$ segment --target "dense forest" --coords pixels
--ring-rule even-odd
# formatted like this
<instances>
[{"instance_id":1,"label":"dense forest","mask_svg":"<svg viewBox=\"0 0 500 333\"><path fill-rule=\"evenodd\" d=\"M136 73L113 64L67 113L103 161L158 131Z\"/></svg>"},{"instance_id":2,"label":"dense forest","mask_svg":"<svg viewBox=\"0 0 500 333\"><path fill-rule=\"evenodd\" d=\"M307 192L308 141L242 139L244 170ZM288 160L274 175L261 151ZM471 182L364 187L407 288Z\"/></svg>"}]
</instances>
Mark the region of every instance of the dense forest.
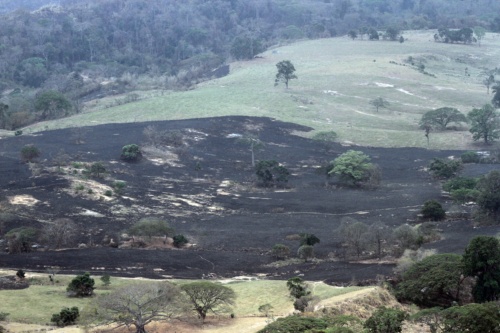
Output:
<instances>
[{"instance_id":1,"label":"dense forest","mask_svg":"<svg viewBox=\"0 0 500 333\"><path fill-rule=\"evenodd\" d=\"M465 28L481 26L491 31L500 31L500 2L492 0L253 0L198 0L176 1L154 0L96 0L92 1L64 0L56 1L28 0L22 1L0 1L0 10L4 12L0 25L0 90L18 93L5 96L3 103L9 106L7 114L2 115L0 127L17 128L36 120L34 96L42 90L58 91L75 104L71 111L78 111L78 101L92 96L126 91L131 79L139 75L150 77L151 85L165 89L183 88L212 75L212 71L232 59L250 59L270 46L296 39L333 37L346 34L350 29L371 28L381 30L393 27L403 30L412 29ZM101 82L110 78L118 78L118 84L103 92Z\"/></svg>"}]
</instances>

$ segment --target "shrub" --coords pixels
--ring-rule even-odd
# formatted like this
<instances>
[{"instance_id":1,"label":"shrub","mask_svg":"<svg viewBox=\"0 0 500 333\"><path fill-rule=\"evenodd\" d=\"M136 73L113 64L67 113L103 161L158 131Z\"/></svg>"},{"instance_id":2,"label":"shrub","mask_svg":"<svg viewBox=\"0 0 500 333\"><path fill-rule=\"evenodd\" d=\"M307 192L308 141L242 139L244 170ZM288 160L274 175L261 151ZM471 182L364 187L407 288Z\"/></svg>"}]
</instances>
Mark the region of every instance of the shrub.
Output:
<instances>
[{"instance_id":1,"label":"shrub","mask_svg":"<svg viewBox=\"0 0 500 333\"><path fill-rule=\"evenodd\" d=\"M40 156L40 152L38 148L34 145L32 144L28 144L30 145L25 145L21 150L21 158L23 162L32 162Z\"/></svg>"},{"instance_id":2,"label":"shrub","mask_svg":"<svg viewBox=\"0 0 500 333\"><path fill-rule=\"evenodd\" d=\"M283 260L287 258L289 256L290 252L290 248L287 246L283 244L275 244L272 249L271 252L274 257L279 260Z\"/></svg>"},{"instance_id":3,"label":"shrub","mask_svg":"<svg viewBox=\"0 0 500 333\"><path fill-rule=\"evenodd\" d=\"M451 196L454 201L458 203L461 203L474 202L477 200L481 193L480 191L473 189L459 189L451 192Z\"/></svg>"},{"instance_id":4,"label":"shrub","mask_svg":"<svg viewBox=\"0 0 500 333\"><path fill-rule=\"evenodd\" d=\"M369 333L397 333L402 332L402 324L404 320L408 319L408 314L404 311L395 309L391 309L383 307L375 311L371 317L366 320L364 326Z\"/></svg>"},{"instance_id":5,"label":"shrub","mask_svg":"<svg viewBox=\"0 0 500 333\"><path fill-rule=\"evenodd\" d=\"M349 150L341 155L331 162L333 168L327 173L338 176L340 181L351 185L358 186L368 184L372 186L377 186L380 181L380 171L375 165L370 162L370 157L362 152L360 151Z\"/></svg>"},{"instance_id":6,"label":"shrub","mask_svg":"<svg viewBox=\"0 0 500 333\"><path fill-rule=\"evenodd\" d=\"M4 312L0 312L0 321L6 321L8 316L11 314Z\"/></svg>"},{"instance_id":7,"label":"shrub","mask_svg":"<svg viewBox=\"0 0 500 333\"><path fill-rule=\"evenodd\" d=\"M129 229L129 234L133 236L145 236L150 238L150 239L154 236L165 236L172 235L174 231L169 225L167 221L155 218L143 218Z\"/></svg>"},{"instance_id":8,"label":"shrub","mask_svg":"<svg viewBox=\"0 0 500 333\"><path fill-rule=\"evenodd\" d=\"M125 187L126 187L126 183L122 181L115 181L112 185L116 193L122 193Z\"/></svg>"},{"instance_id":9,"label":"shrub","mask_svg":"<svg viewBox=\"0 0 500 333\"><path fill-rule=\"evenodd\" d=\"M464 332L473 333L490 333L499 332L500 312L500 306L495 302L489 302L491 303L477 304L468 304L461 306L455 306L445 310L442 313L444 319L443 332L452 333L460 333Z\"/></svg>"},{"instance_id":10,"label":"shrub","mask_svg":"<svg viewBox=\"0 0 500 333\"><path fill-rule=\"evenodd\" d=\"M461 159L463 163L479 163L481 159L481 158L477 152L471 151L467 151L469 152L466 152L461 155Z\"/></svg>"},{"instance_id":11,"label":"shrub","mask_svg":"<svg viewBox=\"0 0 500 333\"><path fill-rule=\"evenodd\" d=\"M317 318L294 316L289 316L287 317L278 319L274 322L268 325L264 328L258 331L258 333L288 333L305 332L309 330L316 329L326 329L328 326L327 322L322 319Z\"/></svg>"},{"instance_id":12,"label":"shrub","mask_svg":"<svg viewBox=\"0 0 500 333\"><path fill-rule=\"evenodd\" d=\"M96 162L92 164L91 164L89 172L90 172L90 174L96 177L101 177L106 171L106 169L102 162Z\"/></svg>"},{"instance_id":13,"label":"shrub","mask_svg":"<svg viewBox=\"0 0 500 333\"><path fill-rule=\"evenodd\" d=\"M178 234L178 235L173 236L173 244L176 248L180 248L187 244L188 243L188 239L183 235L182 234Z\"/></svg>"},{"instance_id":14,"label":"shrub","mask_svg":"<svg viewBox=\"0 0 500 333\"><path fill-rule=\"evenodd\" d=\"M109 274L104 274L100 279L105 287L109 286L111 284L111 280L110 280L111 278Z\"/></svg>"},{"instance_id":15,"label":"shrub","mask_svg":"<svg viewBox=\"0 0 500 333\"><path fill-rule=\"evenodd\" d=\"M445 191L450 192L461 189L473 189L475 188L478 181L478 180L474 178L464 177L457 177L452 179L451 179L444 183L443 188Z\"/></svg>"},{"instance_id":16,"label":"shrub","mask_svg":"<svg viewBox=\"0 0 500 333\"><path fill-rule=\"evenodd\" d=\"M314 246L315 244L320 243L320 239L316 236L313 234L302 233L300 236L301 237L300 244L301 246L304 245Z\"/></svg>"},{"instance_id":17,"label":"shrub","mask_svg":"<svg viewBox=\"0 0 500 333\"><path fill-rule=\"evenodd\" d=\"M5 236L8 242L9 253L31 252L33 244L38 234L38 230L33 228L25 227L18 228L12 229L5 234Z\"/></svg>"},{"instance_id":18,"label":"shrub","mask_svg":"<svg viewBox=\"0 0 500 333\"><path fill-rule=\"evenodd\" d=\"M429 219L433 221L437 221L442 220L446 217L446 214L440 203L434 200L430 200L425 202L423 207L421 211L421 213L425 219Z\"/></svg>"},{"instance_id":19,"label":"shrub","mask_svg":"<svg viewBox=\"0 0 500 333\"><path fill-rule=\"evenodd\" d=\"M21 136L23 133L23 131L21 130L16 130L15 132L15 136Z\"/></svg>"},{"instance_id":20,"label":"shrub","mask_svg":"<svg viewBox=\"0 0 500 333\"><path fill-rule=\"evenodd\" d=\"M301 246L300 246L297 252L297 255L306 262L309 261L307 260L314 257L314 247L310 245L303 245Z\"/></svg>"},{"instance_id":21,"label":"shrub","mask_svg":"<svg viewBox=\"0 0 500 333\"><path fill-rule=\"evenodd\" d=\"M20 279L24 279L25 277L25 272L23 270L19 270L16 272L16 276Z\"/></svg>"},{"instance_id":22,"label":"shrub","mask_svg":"<svg viewBox=\"0 0 500 333\"><path fill-rule=\"evenodd\" d=\"M81 275L77 275L69 284L67 288L67 293L68 291L69 296L84 297L92 296L93 294L94 286L95 282L93 278L90 277L90 273L87 272Z\"/></svg>"},{"instance_id":23,"label":"shrub","mask_svg":"<svg viewBox=\"0 0 500 333\"><path fill-rule=\"evenodd\" d=\"M434 158L429 165L429 170L435 178L448 179L453 177L461 171L463 167L462 162L457 160L450 160L440 159Z\"/></svg>"},{"instance_id":24,"label":"shrub","mask_svg":"<svg viewBox=\"0 0 500 333\"><path fill-rule=\"evenodd\" d=\"M136 144L131 144L127 145L122 148L121 159L122 159L129 162L137 161L142 155L139 146Z\"/></svg>"},{"instance_id":25,"label":"shrub","mask_svg":"<svg viewBox=\"0 0 500 333\"><path fill-rule=\"evenodd\" d=\"M265 160L257 162L255 169L256 176L263 186L281 185L288 182L288 178L290 174L287 168L281 165L275 160Z\"/></svg>"},{"instance_id":26,"label":"shrub","mask_svg":"<svg viewBox=\"0 0 500 333\"><path fill-rule=\"evenodd\" d=\"M113 196L113 192L110 190L106 190L104 193L104 195L108 197L112 197Z\"/></svg>"},{"instance_id":27,"label":"shrub","mask_svg":"<svg viewBox=\"0 0 500 333\"><path fill-rule=\"evenodd\" d=\"M55 323L57 326L62 327L75 324L79 316L79 311L78 307L72 307L71 309L69 308L63 308L60 312L59 314L53 314L51 320L51 322Z\"/></svg>"}]
</instances>

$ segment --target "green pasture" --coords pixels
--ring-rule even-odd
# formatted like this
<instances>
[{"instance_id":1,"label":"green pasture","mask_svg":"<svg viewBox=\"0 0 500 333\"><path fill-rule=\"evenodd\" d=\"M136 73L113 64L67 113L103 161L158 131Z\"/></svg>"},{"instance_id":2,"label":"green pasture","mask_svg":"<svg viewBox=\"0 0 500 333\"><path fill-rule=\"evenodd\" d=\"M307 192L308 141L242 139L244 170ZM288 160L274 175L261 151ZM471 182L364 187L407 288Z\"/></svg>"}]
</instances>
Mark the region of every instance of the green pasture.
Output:
<instances>
[{"instance_id":1,"label":"green pasture","mask_svg":"<svg viewBox=\"0 0 500 333\"><path fill-rule=\"evenodd\" d=\"M429 146L418 124L422 114L431 109L447 106L458 108L463 114L492 100L482 83L485 70L495 68L500 54L500 34L487 34L480 46L437 43L433 41L434 30L405 32L406 43L383 41L351 40L346 37L304 41L274 48L263 53L262 57L249 61L232 63L230 76L201 83L192 90L180 92L139 92L145 98L135 102L107 108L115 97L91 103L85 112L65 119L37 124L27 128L27 132L58 128L109 123L198 118L233 115L266 116L311 127L316 131L333 130L339 134L339 140L364 145L389 147L410 146L436 149L473 147L471 137L466 127L461 130L431 133ZM295 66L298 79L291 81L288 91L283 85L274 87L275 64L282 60L291 60ZM376 112L368 101L381 96L390 102L389 107ZM426 75L405 63L409 56L425 66ZM310 136L311 132L302 135Z\"/></svg>"}]
</instances>

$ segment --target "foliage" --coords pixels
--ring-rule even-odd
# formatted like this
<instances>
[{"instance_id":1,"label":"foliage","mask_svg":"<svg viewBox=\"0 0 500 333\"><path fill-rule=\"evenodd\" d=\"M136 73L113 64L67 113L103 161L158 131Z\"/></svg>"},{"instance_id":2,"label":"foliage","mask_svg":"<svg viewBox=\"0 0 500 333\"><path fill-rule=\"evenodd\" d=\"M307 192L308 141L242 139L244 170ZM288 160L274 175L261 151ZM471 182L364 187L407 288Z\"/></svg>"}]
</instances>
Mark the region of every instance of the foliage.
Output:
<instances>
[{"instance_id":1,"label":"foliage","mask_svg":"<svg viewBox=\"0 0 500 333\"><path fill-rule=\"evenodd\" d=\"M364 235L363 240L366 246L370 249L374 249L376 254L379 259L381 259L384 252L384 247L389 246L391 238L391 232L388 226L381 222L376 222L369 226L367 231Z\"/></svg>"},{"instance_id":2,"label":"foliage","mask_svg":"<svg viewBox=\"0 0 500 333\"><path fill-rule=\"evenodd\" d=\"M262 184L264 186L281 185L287 183L290 173L287 168L281 165L275 160L264 160L258 162L255 167L257 177Z\"/></svg>"},{"instance_id":3,"label":"foliage","mask_svg":"<svg viewBox=\"0 0 500 333\"><path fill-rule=\"evenodd\" d=\"M461 276L462 272L461 256L454 254L440 254L427 257L422 260L413 264L410 268L403 273L401 282L397 284L395 289L396 297L400 300L409 301L417 305L427 307L431 307L435 306L446 307L452 306L455 302L459 302L459 296L461 285L463 280Z\"/></svg>"},{"instance_id":4,"label":"foliage","mask_svg":"<svg viewBox=\"0 0 500 333\"><path fill-rule=\"evenodd\" d=\"M443 320L443 332L450 333L461 333L465 332L472 333L496 333L500 332L499 324L500 322L500 306L495 302L489 302L491 303L477 304L468 304L461 306L455 306L445 310L442 312Z\"/></svg>"},{"instance_id":5,"label":"foliage","mask_svg":"<svg viewBox=\"0 0 500 333\"><path fill-rule=\"evenodd\" d=\"M368 331L370 333L393 333L402 332L402 325L403 321L409 318L408 314L404 311L396 309L391 309L383 307L373 313L371 317L366 320L364 326Z\"/></svg>"},{"instance_id":6,"label":"foliage","mask_svg":"<svg viewBox=\"0 0 500 333\"><path fill-rule=\"evenodd\" d=\"M347 246L350 251L355 253L358 259L366 247L366 233L368 229L367 225L354 219L350 218L344 218L337 232L339 235L342 242L347 245Z\"/></svg>"},{"instance_id":7,"label":"foliage","mask_svg":"<svg viewBox=\"0 0 500 333\"><path fill-rule=\"evenodd\" d=\"M158 218L142 218L136 223L128 230L129 234L133 236L144 236L150 239L154 236L164 236L166 237L173 234L173 229L169 226L168 222Z\"/></svg>"},{"instance_id":8,"label":"foliage","mask_svg":"<svg viewBox=\"0 0 500 333\"><path fill-rule=\"evenodd\" d=\"M492 90L494 94L491 101L492 105L496 108L500 108L500 83L497 83L496 85L492 87Z\"/></svg>"},{"instance_id":9,"label":"foliage","mask_svg":"<svg viewBox=\"0 0 500 333\"><path fill-rule=\"evenodd\" d=\"M290 80L295 79L298 77L294 74L296 70L294 66L291 62L290 60L283 60L276 64L278 71L276 75L275 82L275 86L279 84L281 82L285 83L286 88L288 89L288 85Z\"/></svg>"},{"instance_id":10,"label":"foliage","mask_svg":"<svg viewBox=\"0 0 500 333\"><path fill-rule=\"evenodd\" d=\"M90 273L87 272L81 275L78 275L72 279L67 288L67 291L70 296L81 297L88 297L93 295L94 287L95 282L93 278L90 277Z\"/></svg>"},{"instance_id":11,"label":"foliage","mask_svg":"<svg viewBox=\"0 0 500 333\"><path fill-rule=\"evenodd\" d=\"M105 275L101 276L100 280L102 281L103 285L103 286L108 287L111 283L111 278L109 274L103 274Z\"/></svg>"},{"instance_id":12,"label":"foliage","mask_svg":"<svg viewBox=\"0 0 500 333\"><path fill-rule=\"evenodd\" d=\"M98 178L102 176L107 171L106 168L103 163L99 162L94 162L96 163L92 163L90 167L89 172L92 176L94 176Z\"/></svg>"},{"instance_id":13,"label":"foliage","mask_svg":"<svg viewBox=\"0 0 500 333\"><path fill-rule=\"evenodd\" d=\"M440 28L437 35L438 39L446 43L450 43L461 42L465 44L470 44L473 40L473 30L470 28L464 28L457 30L451 30L447 28ZM436 40L436 35L435 38Z\"/></svg>"},{"instance_id":14,"label":"foliage","mask_svg":"<svg viewBox=\"0 0 500 333\"><path fill-rule=\"evenodd\" d=\"M461 159L463 163L479 163L481 159L478 153L473 151L469 151L462 154L461 155Z\"/></svg>"},{"instance_id":15,"label":"foliage","mask_svg":"<svg viewBox=\"0 0 500 333\"><path fill-rule=\"evenodd\" d=\"M500 171L495 170L490 172L485 176L481 177L478 182L476 188L479 192L476 202L477 202L480 213L480 217L484 218L486 221L483 222L491 222L498 223L500 220Z\"/></svg>"},{"instance_id":16,"label":"foliage","mask_svg":"<svg viewBox=\"0 0 500 333\"><path fill-rule=\"evenodd\" d=\"M376 166L370 162L370 157L362 152L360 151L349 150L332 161L333 168L328 172L339 177L340 181L357 186L369 183L373 175L372 171Z\"/></svg>"},{"instance_id":17,"label":"foliage","mask_svg":"<svg viewBox=\"0 0 500 333\"><path fill-rule=\"evenodd\" d=\"M178 248L180 248L187 244L188 244L189 241L188 240L184 235L180 234L173 236L173 245Z\"/></svg>"},{"instance_id":18,"label":"foliage","mask_svg":"<svg viewBox=\"0 0 500 333\"><path fill-rule=\"evenodd\" d=\"M279 260L283 260L287 258L289 256L290 252L290 248L287 246L283 244L275 244L272 248L271 252L274 257Z\"/></svg>"},{"instance_id":19,"label":"foliage","mask_svg":"<svg viewBox=\"0 0 500 333\"><path fill-rule=\"evenodd\" d=\"M480 191L476 190L475 188L479 180L475 178L463 177L456 177L449 180L443 184L443 190L450 192L453 199L457 202L463 203L472 201L476 201L479 195L480 195Z\"/></svg>"},{"instance_id":20,"label":"foliage","mask_svg":"<svg viewBox=\"0 0 500 333\"><path fill-rule=\"evenodd\" d=\"M400 35L400 30L396 27L390 27L386 29L385 37L386 35L391 41L395 41L397 40L399 35Z\"/></svg>"},{"instance_id":21,"label":"foliage","mask_svg":"<svg viewBox=\"0 0 500 333\"><path fill-rule=\"evenodd\" d=\"M240 60L252 59L258 54L264 51L265 49L262 44L260 40L247 36L237 36L232 43L231 48L231 54L235 59Z\"/></svg>"},{"instance_id":22,"label":"foliage","mask_svg":"<svg viewBox=\"0 0 500 333\"><path fill-rule=\"evenodd\" d=\"M131 162L136 161L142 156L139 146L135 144L128 144L130 145L126 145L122 148L121 159Z\"/></svg>"},{"instance_id":23,"label":"foliage","mask_svg":"<svg viewBox=\"0 0 500 333\"><path fill-rule=\"evenodd\" d=\"M458 160L448 160L444 159L434 158L429 165L429 170L434 177L443 179L447 179L456 176L463 168L462 162Z\"/></svg>"},{"instance_id":24,"label":"foliage","mask_svg":"<svg viewBox=\"0 0 500 333\"><path fill-rule=\"evenodd\" d=\"M499 116L491 104L485 104L481 109L474 108L467 116L470 122L470 132L472 133L474 142L478 140L483 139L484 143L487 144L492 141L499 138L500 134L499 121Z\"/></svg>"},{"instance_id":25,"label":"foliage","mask_svg":"<svg viewBox=\"0 0 500 333\"><path fill-rule=\"evenodd\" d=\"M306 332L313 329L325 329L328 327L328 323L322 319L316 318L296 316L287 316L289 317L279 318L274 322L269 324L264 328L258 331L258 333L289 333Z\"/></svg>"},{"instance_id":26,"label":"foliage","mask_svg":"<svg viewBox=\"0 0 500 333\"><path fill-rule=\"evenodd\" d=\"M448 107L444 107L438 109L432 110L425 113L420 120L420 124L421 128L428 125L435 129L445 130L450 123L466 123L468 118L455 108Z\"/></svg>"},{"instance_id":27,"label":"foliage","mask_svg":"<svg viewBox=\"0 0 500 333\"><path fill-rule=\"evenodd\" d=\"M334 142L335 142L338 137L337 133L333 131L322 131L317 133L312 136L312 139L316 141L322 146L324 147L325 151L329 151L332 147Z\"/></svg>"},{"instance_id":28,"label":"foliage","mask_svg":"<svg viewBox=\"0 0 500 333\"><path fill-rule=\"evenodd\" d=\"M77 225L71 219L67 218L59 218L51 222L46 224L42 231L43 237L46 243L51 247L57 249L64 245L69 245L76 234L78 230Z\"/></svg>"},{"instance_id":29,"label":"foliage","mask_svg":"<svg viewBox=\"0 0 500 333\"><path fill-rule=\"evenodd\" d=\"M60 118L68 115L72 107L71 103L62 93L55 91L46 91L36 96L35 101L34 109L40 113L40 118L43 120Z\"/></svg>"},{"instance_id":30,"label":"foliage","mask_svg":"<svg viewBox=\"0 0 500 333\"><path fill-rule=\"evenodd\" d=\"M202 281L204 282L195 282L183 285L181 289L186 293L194 311L198 314L200 318L204 321L208 312L216 314L220 312L227 312L230 310L230 306L234 305L236 294L231 288L211 282Z\"/></svg>"},{"instance_id":31,"label":"foliage","mask_svg":"<svg viewBox=\"0 0 500 333\"><path fill-rule=\"evenodd\" d=\"M463 271L466 276L476 277L476 283L472 291L475 302L479 303L498 300L500 293L500 241L494 237L486 236L475 236L469 243L465 250L463 257Z\"/></svg>"},{"instance_id":32,"label":"foliage","mask_svg":"<svg viewBox=\"0 0 500 333\"><path fill-rule=\"evenodd\" d=\"M459 188L461 189L454 190L450 193L452 198L455 202L460 203L477 202L479 196L480 196L481 192L475 189L471 189Z\"/></svg>"},{"instance_id":33,"label":"foliage","mask_svg":"<svg viewBox=\"0 0 500 333\"><path fill-rule=\"evenodd\" d=\"M422 213L423 218L432 220L433 221L438 221L442 220L446 217L446 213L441 204L435 200L429 200L424 203L424 204L421 210L421 215Z\"/></svg>"},{"instance_id":34,"label":"foliage","mask_svg":"<svg viewBox=\"0 0 500 333\"><path fill-rule=\"evenodd\" d=\"M313 245L320 243L320 239L316 236L313 234L303 233L301 234L300 235L300 243L301 247L303 245L315 246Z\"/></svg>"},{"instance_id":35,"label":"foliage","mask_svg":"<svg viewBox=\"0 0 500 333\"><path fill-rule=\"evenodd\" d=\"M379 111L379 108L387 108L390 104L388 101L381 97L379 97L370 101L370 104L375 107L377 112Z\"/></svg>"},{"instance_id":36,"label":"foliage","mask_svg":"<svg viewBox=\"0 0 500 333\"><path fill-rule=\"evenodd\" d=\"M154 321L168 319L176 317L186 312L184 305L186 301L180 291L178 287L168 282L156 282L154 283L142 283L130 284L117 288L110 293L99 295L93 304L93 311L89 311L88 320L106 324L117 324L120 326L134 326L136 329L136 333L146 333L145 326Z\"/></svg>"},{"instance_id":37,"label":"foliage","mask_svg":"<svg viewBox=\"0 0 500 333\"><path fill-rule=\"evenodd\" d=\"M404 224L393 230L393 237L396 242L399 246L401 253L406 249L413 249L417 247L418 236L418 232L408 224Z\"/></svg>"},{"instance_id":38,"label":"foliage","mask_svg":"<svg viewBox=\"0 0 500 333\"><path fill-rule=\"evenodd\" d=\"M356 30L349 30L347 34L352 40L356 39L358 36L358 34Z\"/></svg>"},{"instance_id":39,"label":"foliage","mask_svg":"<svg viewBox=\"0 0 500 333\"><path fill-rule=\"evenodd\" d=\"M297 252L298 257L302 259L304 259L305 262L309 261L307 260L314 257L314 247L310 245L303 245L301 246L300 246Z\"/></svg>"},{"instance_id":40,"label":"foliage","mask_svg":"<svg viewBox=\"0 0 500 333\"><path fill-rule=\"evenodd\" d=\"M4 312L0 312L0 321L6 321L9 315L9 313ZM0 331L1 333L1 329Z\"/></svg>"},{"instance_id":41,"label":"foliage","mask_svg":"<svg viewBox=\"0 0 500 333\"><path fill-rule=\"evenodd\" d=\"M261 304L258 308L258 311L263 314L267 317L268 317L270 312L272 312L273 306L271 304L267 303L262 305Z\"/></svg>"},{"instance_id":42,"label":"foliage","mask_svg":"<svg viewBox=\"0 0 500 333\"><path fill-rule=\"evenodd\" d=\"M301 297L309 295L311 293L308 289L308 287L306 283L299 277L294 277L289 279L288 279L286 284L288 289L290 293L290 296L296 299L298 299Z\"/></svg>"},{"instance_id":43,"label":"foliage","mask_svg":"<svg viewBox=\"0 0 500 333\"><path fill-rule=\"evenodd\" d=\"M32 144L28 144L30 145L25 145L21 150L21 157L22 161L31 163L40 156L40 150L34 145Z\"/></svg>"},{"instance_id":44,"label":"foliage","mask_svg":"<svg viewBox=\"0 0 500 333\"><path fill-rule=\"evenodd\" d=\"M27 227L20 227L9 230L5 235L5 239L6 237L8 243L9 253L13 253L30 252L32 251L32 246L38 235L38 230L33 228Z\"/></svg>"},{"instance_id":45,"label":"foliage","mask_svg":"<svg viewBox=\"0 0 500 333\"><path fill-rule=\"evenodd\" d=\"M22 280L23 279L25 278L25 273L24 271L20 269L20 270L17 271L16 274L17 277Z\"/></svg>"},{"instance_id":46,"label":"foliage","mask_svg":"<svg viewBox=\"0 0 500 333\"><path fill-rule=\"evenodd\" d=\"M249 146L251 154L251 162L252 167L255 167L255 152L264 148L264 144L257 136L250 134L245 134L245 135L241 137L236 141L238 142Z\"/></svg>"},{"instance_id":47,"label":"foliage","mask_svg":"<svg viewBox=\"0 0 500 333\"><path fill-rule=\"evenodd\" d=\"M69 308L64 308L57 314L53 314L51 320L51 322L55 323L58 327L63 327L71 325L75 325L76 321L80 315L78 307L72 307L71 309Z\"/></svg>"},{"instance_id":48,"label":"foliage","mask_svg":"<svg viewBox=\"0 0 500 333\"><path fill-rule=\"evenodd\" d=\"M174 147L182 147L184 144L184 137L181 131L173 130L161 130L154 126L150 125L143 130L143 134L146 138L147 143L152 146L155 147L169 146Z\"/></svg>"},{"instance_id":49,"label":"foliage","mask_svg":"<svg viewBox=\"0 0 500 333\"><path fill-rule=\"evenodd\" d=\"M295 310L302 312L304 312L308 310L308 308L311 312L313 310L311 309L313 306L310 307L315 299L316 300L318 299L310 295L306 295L299 298L294 301L293 305Z\"/></svg>"}]
</instances>

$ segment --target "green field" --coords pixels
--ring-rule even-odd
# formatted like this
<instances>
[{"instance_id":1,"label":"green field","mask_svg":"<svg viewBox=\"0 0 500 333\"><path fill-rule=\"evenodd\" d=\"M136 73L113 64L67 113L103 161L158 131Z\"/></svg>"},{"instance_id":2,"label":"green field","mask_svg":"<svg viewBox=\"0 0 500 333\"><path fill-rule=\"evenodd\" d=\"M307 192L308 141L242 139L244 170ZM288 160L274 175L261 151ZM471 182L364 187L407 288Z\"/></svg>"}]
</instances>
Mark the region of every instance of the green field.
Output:
<instances>
[{"instance_id":1,"label":"green field","mask_svg":"<svg viewBox=\"0 0 500 333\"><path fill-rule=\"evenodd\" d=\"M8 321L30 324L50 324L51 314L58 313L64 307L78 306L81 311L92 299L87 298L66 297L66 287L72 276L56 275L56 285L50 284L47 275L40 275L36 274L30 288L18 290L0 290L0 311L9 313ZM268 303L272 305L274 315L287 315L293 311L293 306L286 285L286 281L257 280L241 281L233 280L225 283L235 291L237 296L233 311L237 317L254 316L260 316L258 306ZM343 288L333 287L320 282L310 284L313 295L323 300L362 289L361 287L353 287ZM149 280L135 279L111 278L111 286L104 290L98 276L93 276L96 281L96 294L107 293L118 287L133 282L146 284ZM172 281L178 284L192 282L186 280ZM32 274L27 274L29 281Z\"/></svg>"},{"instance_id":2,"label":"green field","mask_svg":"<svg viewBox=\"0 0 500 333\"><path fill-rule=\"evenodd\" d=\"M89 103L85 113L65 119L33 125L25 131L31 131L115 122L136 122L234 115L265 116L309 126L317 130L335 130L339 135L339 140L364 145L391 147L402 146L428 147L423 131L417 126L422 114L431 109L448 106L457 108L464 113L490 102L491 98L482 84L484 70L496 68L500 52L500 34L487 34L480 46L437 43L433 41L434 30L404 33L407 40L404 44L386 41L351 40L346 37L305 41L268 50L260 58L250 61L232 63L230 76L202 83L192 90L181 92L139 92L145 98L135 102L114 107L107 107L117 96ZM430 148L471 148L472 141L469 133L465 127L463 131L451 131L431 133ZM292 80L288 91L282 86L274 87L275 64L284 59L292 61L296 68L297 80ZM425 75L411 67L402 65L409 56L422 61L427 72L436 76ZM381 96L390 102L390 106L377 112L368 101ZM470 76L465 76L466 68Z\"/></svg>"}]
</instances>

